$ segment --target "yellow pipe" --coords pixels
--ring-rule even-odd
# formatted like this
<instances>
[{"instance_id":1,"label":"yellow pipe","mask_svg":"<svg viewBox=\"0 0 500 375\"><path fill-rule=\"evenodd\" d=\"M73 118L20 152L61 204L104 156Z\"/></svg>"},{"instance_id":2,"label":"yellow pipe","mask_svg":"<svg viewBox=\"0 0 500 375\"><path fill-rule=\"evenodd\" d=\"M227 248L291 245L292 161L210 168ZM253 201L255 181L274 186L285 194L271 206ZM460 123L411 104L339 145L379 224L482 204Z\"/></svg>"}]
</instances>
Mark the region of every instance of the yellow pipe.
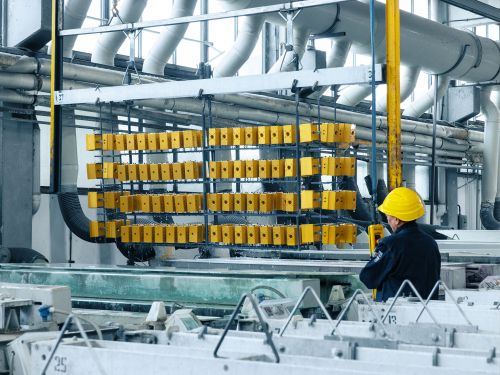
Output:
<instances>
[{"instance_id":1,"label":"yellow pipe","mask_svg":"<svg viewBox=\"0 0 500 375\"><path fill-rule=\"evenodd\" d=\"M400 104L400 19L399 0L386 0L386 32L387 54L387 80L388 144L388 179L389 191L401 186L402 177L401 150L401 127Z\"/></svg>"}]
</instances>

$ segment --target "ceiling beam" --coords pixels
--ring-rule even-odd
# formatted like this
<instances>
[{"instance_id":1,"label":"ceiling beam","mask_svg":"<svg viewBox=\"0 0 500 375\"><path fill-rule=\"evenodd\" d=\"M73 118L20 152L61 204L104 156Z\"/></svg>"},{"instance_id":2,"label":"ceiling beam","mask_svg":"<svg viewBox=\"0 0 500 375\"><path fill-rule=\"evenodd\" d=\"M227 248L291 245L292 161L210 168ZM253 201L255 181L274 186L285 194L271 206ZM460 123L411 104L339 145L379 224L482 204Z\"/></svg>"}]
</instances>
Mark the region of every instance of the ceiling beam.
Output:
<instances>
[{"instance_id":1,"label":"ceiling beam","mask_svg":"<svg viewBox=\"0 0 500 375\"><path fill-rule=\"evenodd\" d=\"M443 2L482 16L490 19L497 22L500 22L500 8L492 6L481 1L475 0L442 0Z\"/></svg>"}]
</instances>

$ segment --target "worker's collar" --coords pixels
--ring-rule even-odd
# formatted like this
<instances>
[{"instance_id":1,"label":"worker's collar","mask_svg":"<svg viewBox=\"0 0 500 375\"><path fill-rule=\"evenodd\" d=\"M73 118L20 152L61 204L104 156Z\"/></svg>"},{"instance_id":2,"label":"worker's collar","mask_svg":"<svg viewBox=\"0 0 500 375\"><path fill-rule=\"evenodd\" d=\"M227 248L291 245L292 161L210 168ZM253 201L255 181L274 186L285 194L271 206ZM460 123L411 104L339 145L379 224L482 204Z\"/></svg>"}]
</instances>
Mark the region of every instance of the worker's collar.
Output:
<instances>
[{"instance_id":1,"label":"worker's collar","mask_svg":"<svg viewBox=\"0 0 500 375\"><path fill-rule=\"evenodd\" d=\"M407 222L403 225L398 228L394 233L399 233L400 231L413 229L418 227L417 223L414 221L410 221L412 222Z\"/></svg>"}]
</instances>

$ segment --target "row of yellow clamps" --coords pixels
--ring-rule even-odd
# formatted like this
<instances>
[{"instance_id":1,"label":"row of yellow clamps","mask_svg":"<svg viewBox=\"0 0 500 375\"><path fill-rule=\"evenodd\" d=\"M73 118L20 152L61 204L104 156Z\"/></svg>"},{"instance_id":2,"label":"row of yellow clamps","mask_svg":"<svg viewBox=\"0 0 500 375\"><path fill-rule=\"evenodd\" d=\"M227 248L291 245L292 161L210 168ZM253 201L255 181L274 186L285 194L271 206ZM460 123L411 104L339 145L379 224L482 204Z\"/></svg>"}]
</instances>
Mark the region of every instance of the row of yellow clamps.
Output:
<instances>
[{"instance_id":1,"label":"row of yellow clamps","mask_svg":"<svg viewBox=\"0 0 500 375\"><path fill-rule=\"evenodd\" d=\"M199 193L189 194L140 194L130 195L130 192L88 192L88 208L95 208L118 209L123 213L135 212L154 213L194 213L203 211L203 194ZM296 212L298 208L297 193L289 192L276 192L272 193L207 193L207 210L214 212L252 212L269 213L277 211L290 212ZM356 191L327 191L319 192L305 189L301 194L301 209L304 210L321 208L325 210L356 210Z\"/></svg>"},{"instance_id":2,"label":"row of yellow clamps","mask_svg":"<svg viewBox=\"0 0 500 375\"><path fill-rule=\"evenodd\" d=\"M266 179L277 179L297 176L297 162L293 157L288 159L266 160L259 160L213 161L209 163L208 177L212 179L251 179L255 178ZM355 158L351 157L326 157L320 158L304 157L300 159L300 175L304 177L320 174L328 176L354 176L355 172Z\"/></svg>"},{"instance_id":3,"label":"row of yellow clamps","mask_svg":"<svg viewBox=\"0 0 500 375\"><path fill-rule=\"evenodd\" d=\"M109 234L113 238L118 238L125 243L187 244L188 243L199 244L205 242L205 227L201 224L187 224L183 225L167 224L149 224L144 225L138 224L130 225L130 222L117 220L108 222L91 222L91 237L95 238ZM297 246L299 241L297 225L229 225L209 225L208 231L209 243L228 245L262 245L285 246ZM312 224L300 224L300 245L322 242L324 244L335 245L356 242L357 230L355 224L325 224L321 226ZM107 227L114 227L115 231L108 231ZM101 228L101 230L95 231L95 228Z\"/></svg>"},{"instance_id":4,"label":"row of yellow clamps","mask_svg":"<svg viewBox=\"0 0 500 375\"><path fill-rule=\"evenodd\" d=\"M209 146L238 146L247 145L251 146L262 145L273 145L296 144L297 140L296 131L296 125L277 125L275 126L270 126L218 128L213 128L209 129L209 137L208 142ZM355 125L351 124L341 124L327 123L319 124L308 123L299 125L299 143L309 143L317 141L324 143L345 143L347 144L355 142Z\"/></svg>"},{"instance_id":5,"label":"row of yellow clamps","mask_svg":"<svg viewBox=\"0 0 500 375\"><path fill-rule=\"evenodd\" d=\"M196 180L202 178L202 162L196 161L188 161L186 162L154 164L125 164L109 162L99 163L91 163L87 164L87 179L117 179L121 181L163 181L186 180Z\"/></svg>"},{"instance_id":6,"label":"row of yellow clamps","mask_svg":"<svg viewBox=\"0 0 500 375\"><path fill-rule=\"evenodd\" d=\"M88 151L102 150L105 151L153 151L172 150L186 148L197 148L202 147L202 131L198 130L187 130L183 131L176 131L156 133L111 134L86 134L86 147Z\"/></svg>"}]
</instances>

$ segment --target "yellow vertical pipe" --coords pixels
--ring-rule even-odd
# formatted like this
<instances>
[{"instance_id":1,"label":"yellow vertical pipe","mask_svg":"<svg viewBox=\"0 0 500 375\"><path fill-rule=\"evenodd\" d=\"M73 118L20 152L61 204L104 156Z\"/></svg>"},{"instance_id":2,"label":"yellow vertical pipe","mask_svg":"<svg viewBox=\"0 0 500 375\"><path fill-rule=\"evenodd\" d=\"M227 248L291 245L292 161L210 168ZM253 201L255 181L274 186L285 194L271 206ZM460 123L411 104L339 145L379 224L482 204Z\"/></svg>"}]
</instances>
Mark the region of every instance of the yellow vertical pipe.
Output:
<instances>
[{"instance_id":1,"label":"yellow vertical pipe","mask_svg":"<svg viewBox=\"0 0 500 375\"><path fill-rule=\"evenodd\" d=\"M402 177L401 150L401 127L400 104L400 19L399 0L386 0L386 35L387 57L387 86L388 138L388 183L389 191L401 186Z\"/></svg>"}]
</instances>

